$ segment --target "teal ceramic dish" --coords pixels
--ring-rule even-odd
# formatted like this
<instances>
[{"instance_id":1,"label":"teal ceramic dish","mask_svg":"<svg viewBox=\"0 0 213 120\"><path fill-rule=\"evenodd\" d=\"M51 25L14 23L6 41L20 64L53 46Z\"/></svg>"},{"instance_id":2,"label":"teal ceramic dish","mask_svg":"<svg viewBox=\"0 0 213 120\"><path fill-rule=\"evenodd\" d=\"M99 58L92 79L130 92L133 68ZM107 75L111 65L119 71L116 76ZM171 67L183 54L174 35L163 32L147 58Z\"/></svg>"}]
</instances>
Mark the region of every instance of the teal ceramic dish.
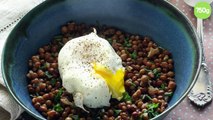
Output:
<instances>
[{"instance_id":1,"label":"teal ceramic dish","mask_svg":"<svg viewBox=\"0 0 213 120\"><path fill-rule=\"evenodd\" d=\"M38 48L50 42L52 37L60 32L60 26L71 20L91 24L96 24L97 20L101 24L117 27L128 32L133 33L152 36L155 41L161 46L169 50L173 54L173 58L175 62L175 67L177 88L166 110L161 114L153 119L161 119L167 115L171 110L181 102L190 90L196 81L197 75L200 70L201 58L201 48L195 31L192 25L186 17L176 8L166 1L158 0L48 0L43 3L32 10L17 24L10 34L6 42L2 56L2 71L4 80L9 91L16 101L31 115L38 119L46 119L36 111L31 102L27 88L27 81L26 74L28 70L28 59L34 54L35 54Z\"/></svg>"}]
</instances>

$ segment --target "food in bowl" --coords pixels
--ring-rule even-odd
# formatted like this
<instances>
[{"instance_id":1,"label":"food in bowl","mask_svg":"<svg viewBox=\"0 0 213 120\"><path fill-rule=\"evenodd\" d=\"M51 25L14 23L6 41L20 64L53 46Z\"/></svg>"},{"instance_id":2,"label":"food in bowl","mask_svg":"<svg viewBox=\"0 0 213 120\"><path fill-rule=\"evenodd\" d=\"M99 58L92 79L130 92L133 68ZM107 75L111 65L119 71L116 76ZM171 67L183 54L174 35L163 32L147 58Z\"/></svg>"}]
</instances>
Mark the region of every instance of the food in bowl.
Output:
<instances>
[{"instance_id":1,"label":"food in bowl","mask_svg":"<svg viewBox=\"0 0 213 120\"><path fill-rule=\"evenodd\" d=\"M44 46L39 49L37 54L33 55L29 61L29 71L27 75L29 81L28 88L34 106L42 115L48 119L70 120L84 119L128 119L150 119L163 112L166 108L168 103L174 92L176 85L174 78L175 75L172 56L169 51L157 45L150 37L131 34L110 26L91 26L84 24L78 24L74 22L70 22L61 28L61 35L55 36L50 44ZM92 32L94 27L97 29L97 35L107 40L122 61L122 65L125 69L124 80L124 85L125 89L120 99L116 99L116 97L110 98L109 105L103 105L103 107L97 106L95 108L87 104L82 107L81 108L74 101L74 96L62 86L63 82L59 70L59 64L58 62L59 52L68 41L84 35L86 35ZM72 56L61 59L72 59ZM69 72L75 73L74 69ZM89 103L93 103L93 101L88 101ZM78 73L79 77L82 74ZM103 94L110 95L104 92ZM95 93L93 93L95 97Z\"/></svg>"},{"instance_id":2,"label":"food in bowl","mask_svg":"<svg viewBox=\"0 0 213 120\"><path fill-rule=\"evenodd\" d=\"M122 94L125 92L124 85L124 73L125 71L122 65L122 61L120 57L116 53L112 47L106 39L100 38L96 33L95 28L94 31L88 35L83 36L75 38L66 43L62 48L59 53L58 58L58 67L60 75L62 79L62 85L67 91L73 95L75 105L85 110L83 104L90 108L97 108L105 106L110 106L109 101L111 97L119 100L122 98Z\"/></svg>"}]
</instances>

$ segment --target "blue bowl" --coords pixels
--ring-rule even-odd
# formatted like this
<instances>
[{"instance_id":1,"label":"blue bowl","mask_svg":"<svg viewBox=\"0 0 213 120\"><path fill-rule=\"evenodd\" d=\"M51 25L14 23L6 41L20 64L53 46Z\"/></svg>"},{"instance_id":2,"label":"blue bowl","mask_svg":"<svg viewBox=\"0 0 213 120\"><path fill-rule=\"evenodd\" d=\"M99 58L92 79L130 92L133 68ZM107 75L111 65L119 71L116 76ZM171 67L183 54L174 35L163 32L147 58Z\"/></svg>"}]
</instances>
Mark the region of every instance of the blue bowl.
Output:
<instances>
[{"instance_id":1,"label":"blue bowl","mask_svg":"<svg viewBox=\"0 0 213 120\"><path fill-rule=\"evenodd\" d=\"M196 81L197 75L200 70L201 58L201 48L195 31L192 25L186 17L176 8L168 2L160 0L48 0L43 3L32 10L17 24L10 34L6 42L2 56L2 71L4 80L8 89L17 102L31 115L38 119L45 119L32 105L27 88L27 83L26 74L28 70L28 59L37 52L38 48L50 42L51 38L55 35L60 33L60 26L71 20L78 22L83 22L89 24L96 24L97 20L101 24L103 24L116 27L131 33L151 36L159 45L169 50L173 55L176 76L175 76L177 87L173 97L169 103L168 108L161 114L153 119L161 119L167 115L173 108L181 102L190 90Z\"/></svg>"}]
</instances>

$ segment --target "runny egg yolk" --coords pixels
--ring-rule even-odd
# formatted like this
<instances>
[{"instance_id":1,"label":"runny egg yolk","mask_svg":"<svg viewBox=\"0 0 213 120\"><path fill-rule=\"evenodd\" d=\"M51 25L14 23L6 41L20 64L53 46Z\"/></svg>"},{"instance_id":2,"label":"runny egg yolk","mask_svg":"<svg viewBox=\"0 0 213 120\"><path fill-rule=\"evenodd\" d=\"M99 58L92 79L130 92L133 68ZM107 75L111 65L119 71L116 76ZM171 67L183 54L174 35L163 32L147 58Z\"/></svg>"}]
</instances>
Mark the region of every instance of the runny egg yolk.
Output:
<instances>
[{"instance_id":1,"label":"runny egg yolk","mask_svg":"<svg viewBox=\"0 0 213 120\"><path fill-rule=\"evenodd\" d=\"M116 98L117 100L121 100L123 96L124 91L125 93L124 82L124 78L125 70L122 68L119 69L114 72L116 73L114 73L109 69L102 65L97 63L92 63L93 68L96 74L103 78L107 84L109 88L112 93L112 98Z\"/></svg>"}]
</instances>

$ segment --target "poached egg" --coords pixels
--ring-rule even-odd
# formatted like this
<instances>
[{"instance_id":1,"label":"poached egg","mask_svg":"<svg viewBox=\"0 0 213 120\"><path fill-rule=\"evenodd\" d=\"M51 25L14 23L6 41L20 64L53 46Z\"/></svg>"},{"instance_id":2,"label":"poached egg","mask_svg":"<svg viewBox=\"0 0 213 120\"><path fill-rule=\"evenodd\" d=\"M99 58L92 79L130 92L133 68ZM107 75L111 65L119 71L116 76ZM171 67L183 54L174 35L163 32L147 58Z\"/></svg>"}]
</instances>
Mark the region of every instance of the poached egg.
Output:
<instances>
[{"instance_id":1,"label":"poached egg","mask_svg":"<svg viewBox=\"0 0 213 120\"><path fill-rule=\"evenodd\" d=\"M58 63L59 71L62 81L63 86L67 91L73 95L75 105L85 110L83 106L84 105L90 108L97 108L110 105L109 101L111 97L120 100L123 96L124 91L125 93L124 82L124 75L125 71L122 65L122 61L120 57L116 53L108 41L102 38L97 35L95 29L93 30L95 31L87 35L75 38L66 43L60 51L58 57Z\"/></svg>"}]
</instances>

